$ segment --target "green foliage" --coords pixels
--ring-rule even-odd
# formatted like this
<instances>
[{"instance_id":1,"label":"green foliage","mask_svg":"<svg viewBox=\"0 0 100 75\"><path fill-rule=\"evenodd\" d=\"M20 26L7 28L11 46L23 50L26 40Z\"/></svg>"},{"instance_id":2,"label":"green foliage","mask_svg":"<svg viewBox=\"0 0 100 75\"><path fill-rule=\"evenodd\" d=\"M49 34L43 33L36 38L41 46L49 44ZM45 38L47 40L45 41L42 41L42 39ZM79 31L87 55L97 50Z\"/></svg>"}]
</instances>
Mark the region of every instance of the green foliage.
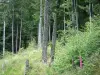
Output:
<instances>
[{"instance_id":1,"label":"green foliage","mask_svg":"<svg viewBox=\"0 0 100 75\"><path fill-rule=\"evenodd\" d=\"M2 75L12 75L10 74L17 75L15 74L21 75L23 74L25 66L25 60L28 59L29 59L30 64L30 68L28 74L29 75L61 75L98 75L100 74L99 69L100 71L100 67L97 65L100 65L100 34L100 23L98 17L95 17L93 21L93 24L91 33L90 34L89 27L86 32L79 32L81 31L75 32L75 30L66 31L66 35L61 35L63 36L60 40L56 42L56 49L55 60L53 64L49 67L45 65L42 64L41 59L41 51L33 50L33 46L35 46L36 45L31 42L29 45L30 45L27 49L27 50L22 51L22 50L16 55L13 56L8 53L7 54L4 59L0 60L0 67L4 62L6 63L5 70L5 74ZM79 56L82 56L84 67L83 65L83 69L80 69L79 66ZM75 61L74 60L76 67L77 68L73 68L72 63L72 57ZM0 73L3 74L2 69L0 69ZM63 44L62 42L64 42L63 39L66 41L64 45ZM50 56L51 55L48 55L48 59ZM86 24L90 25L87 23L86 23ZM48 54L50 54L49 51Z\"/></svg>"},{"instance_id":2,"label":"green foliage","mask_svg":"<svg viewBox=\"0 0 100 75\"><path fill-rule=\"evenodd\" d=\"M39 0L9 0L9 3L0 3L0 48L0 58L2 55L2 45L3 21L5 16L6 24L6 51L5 56L4 58L0 60L0 66L2 66L3 63L5 63L5 73L3 74L1 67L0 67L0 75L18 75L22 75L24 71L25 64L25 60L28 59L29 59L30 63L30 69L28 75L98 75L100 74L99 69L100 71L100 67L98 67L100 60L100 15L100 5L99 0L78 0L78 6L79 26L79 30L85 31L83 32L74 30L73 28L72 21L72 0L57 0L58 5L56 2L57 1L51 0L51 11L49 12L55 12L55 9L57 9L57 34L58 35L57 39L55 55L55 60L52 66L50 67L48 67L42 64L41 60L41 56L42 52L40 51L34 50L33 52L33 47L37 44L29 43L31 41L34 36L36 42L37 40L37 30L39 22L39 9L40 11L39 4L40 4ZM14 35L16 35L16 29L17 23L19 26L19 30L20 28L21 23L20 21L22 18L22 25L23 23L22 32L22 46L26 46L26 44L29 44L29 46L26 50L22 48L18 53L19 54L15 55L12 56L10 52L6 52L10 50L11 52L11 29L12 21L13 5L14 7ZM90 26L90 22L85 22L89 20L89 1L93 3L93 13L94 15L92 20L91 27ZM82 56L83 61L84 65L83 69L80 69L79 66L79 56ZM64 15L62 14L65 14L66 24L66 32L63 31L63 23ZM49 46L48 49L48 63L50 63L50 48ZM72 59L74 59L75 64L76 66L76 70L72 65ZM17 36L14 36L14 42L16 37ZM46 0L43 0L43 4L44 6L44 1ZM51 41L49 45L50 46L51 46ZM52 18L51 16L51 20L52 22ZM51 28L51 32L52 34L52 30ZM15 46L15 41L14 44ZM65 12L64 10L65 8Z\"/></svg>"},{"instance_id":3,"label":"green foliage","mask_svg":"<svg viewBox=\"0 0 100 75\"><path fill-rule=\"evenodd\" d=\"M68 41L64 44L66 45L62 45L62 39L60 42L56 42L58 43L56 46L56 50L55 61L53 67L53 69L61 74L67 71L73 70L72 69L72 57L75 61L74 60L76 67L79 67L79 56L81 56L83 60L84 64L84 66L88 69L89 69L89 68L91 69L90 67L88 68L89 67L87 66L91 66L92 68L91 64L92 64L90 61L90 65L89 62L88 65L84 62L87 62L90 57L91 59L91 55L92 57L94 53L100 53L100 41L99 43L100 39L100 34L99 36L100 32L100 26L97 25L100 25L100 22L97 20L96 23L94 19L93 23L94 23L91 30L92 30L90 34L90 31L87 30L87 32L80 32L78 31L76 35L73 35L69 37L66 37L66 41ZM92 71L87 74L85 75L92 75L90 74L89 73L92 73L93 68L92 70L89 71ZM88 70L84 70L87 71L88 71ZM94 18L96 19L98 18ZM84 75L83 73L82 75Z\"/></svg>"},{"instance_id":4,"label":"green foliage","mask_svg":"<svg viewBox=\"0 0 100 75\"><path fill-rule=\"evenodd\" d=\"M99 66L100 64L99 65L100 59L100 53L96 52L97 53L93 53L91 57L87 58L86 57L86 61L84 61L84 65L83 69L79 69L77 70L77 74L75 75L99 75L100 71L99 72L100 68Z\"/></svg>"}]
</instances>

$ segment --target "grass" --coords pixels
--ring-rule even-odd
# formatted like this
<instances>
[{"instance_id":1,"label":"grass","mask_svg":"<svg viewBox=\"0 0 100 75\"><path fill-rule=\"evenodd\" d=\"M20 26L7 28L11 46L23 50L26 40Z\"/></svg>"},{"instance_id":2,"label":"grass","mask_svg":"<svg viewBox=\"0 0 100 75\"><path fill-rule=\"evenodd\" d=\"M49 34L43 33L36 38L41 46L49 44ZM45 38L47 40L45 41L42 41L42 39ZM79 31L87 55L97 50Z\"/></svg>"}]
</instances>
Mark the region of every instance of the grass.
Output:
<instances>
[{"instance_id":1,"label":"grass","mask_svg":"<svg viewBox=\"0 0 100 75\"><path fill-rule=\"evenodd\" d=\"M98 75L99 73L100 68L98 67L100 59L99 61L99 50L100 50L98 45L97 42L99 39L98 34L100 33L96 33L97 34L93 35L95 32L94 31L92 35L88 33L89 32L83 32L85 33L81 33L78 35L72 36L69 38L66 39L68 40L67 43L64 45L63 46L61 41L56 43L56 48L55 61L53 65L49 67L49 66L48 67L50 61L49 58L50 60L50 47L48 47L48 61L48 65L46 65L45 66L42 62L41 58L42 50L38 50L33 47L35 45L32 43L31 42L28 48L24 50L25 49L20 49L20 51L16 54L12 55L11 53L6 52L6 54L4 58L0 60L0 75L24 75L25 67L25 62L28 58L30 66L30 68L28 73L26 74L28 75L89 75L93 74L94 75ZM77 70L73 68L72 67L71 60L73 55L75 59L75 62L76 66L78 61L79 61L77 57L79 56L79 54L80 52L82 56L84 61L84 68L82 69L79 68L79 66L77 66ZM88 56L89 52L91 55L92 56ZM78 41L77 39L78 37ZM97 47L96 45L97 44ZM96 58L98 59L95 59ZM94 62L91 62L92 61Z\"/></svg>"},{"instance_id":2,"label":"grass","mask_svg":"<svg viewBox=\"0 0 100 75\"><path fill-rule=\"evenodd\" d=\"M99 69L100 71L100 67L98 67L100 60L100 53L99 55L100 49L98 44L99 38L98 40L99 36L98 37L99 32L97 33L93 32L93 34L87 33L89 32L83 32L85 33L80 32L79 35L75 35L70 37L71 38L67 38L68 41L67 42L65 45L62 45L62 42L57 41L56 46L55 62L54 62L52 66L48 67L50 60L50 47L48 47L48 64L46 65L43 64L41 59L42 50L38 50L33 47L35 45L32 43L31 42L28 48L24 50L23 48L16 54L12 55L11 53L6 52L6 54L4 58L0 60L0 75L24 75L25 67L25 62L28 58L30 66L30 68L28 73L26 74L28 75L98 75L100 74ZM77 63L79 60L78 61L79 52L82 56L84 61L84 65L83 69L80 69ZM76 67L77 65L76 69L72 68L72 64L71 62L72 56L74 56Z\"/></svg>"},{"instance_id":3,"label":"grass","mask_svg":"<svg viewBox=\"0 0 100 75\"><path fill-rule=\"evenodd\" d=\"M92 26L94 26L91 33L87 30L86 32L78 32L77 36L74 31L74 34L72 30L69 35L64 36L65 37L64 39L62 35L62 37L59 42L58 39L56 43L55 59L54 63L50 66L49 67L50 57L50 47L48 47L48 64L46 65L43 64L41 59L42 55L42 50L38 50L34 48L34 44L32 43L31 42L29 46L26 50L22 49L18 52L18 54L13 55L7 52L4 58L0 60L0 75L22 75L24 74L25 66L25 62L27 58L29 60L30 68L28 73L26 74L29 75L99 75L100 73L100 40L100 23L99 21L93 24L96 24ZM83 65L84 63L83 69L80 69L79 66L79 56L82 56L83 62L84 60ZM76 67L77 68L73 68L72 63L72 57L75 61L74 60ZM64 42L64 41L66 41L65 45ZM68 37L69 36L71 37Z\"/></svg>"},{"instance_id":4,"label":"grass","mask_svg":"<svg viewBox=\"0 0 100 75\"><path fill-rule=\"evenodd\" d=\"M32 43L31 44L26 50L20 50L20 52L19 53L14 55L8 54L2 59L0 61L0 75L23 75L24 74L25 66L25 62L27 58L29 60L30 68L28 75L46 75L45 72L46 74L46 70L47 66L43 65L41 61L41 53L42 55L41 50L38 50L34 49ZM4 67L1 66L4 65ZM5 70L2 70L3 69Z\"/></svg>"}]
</instances>

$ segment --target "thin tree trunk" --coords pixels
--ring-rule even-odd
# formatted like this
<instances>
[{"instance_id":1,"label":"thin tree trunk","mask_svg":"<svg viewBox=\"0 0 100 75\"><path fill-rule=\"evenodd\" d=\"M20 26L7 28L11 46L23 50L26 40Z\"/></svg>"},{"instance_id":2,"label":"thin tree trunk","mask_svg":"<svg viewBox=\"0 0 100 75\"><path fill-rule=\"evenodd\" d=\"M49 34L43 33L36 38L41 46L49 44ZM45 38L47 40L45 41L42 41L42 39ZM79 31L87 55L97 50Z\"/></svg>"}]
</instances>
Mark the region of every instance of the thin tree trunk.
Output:
<instances>
[{"instance_id":1,"label":"thin tree trunk","mask_svg":"<svg viewBox=\"0 0 100 75\"><path fill-rule=\"evenodd\" d=\"M32 32L31 30L30 36L31 42L33 40L32 33Z\"/></svg>"},{"instance_id":2,"label":"thin tree trunk","mask_svg":"<svg viewBox=\"0 0 100 75\"><path fill-rule=\"evenodd\" d=\"M65 33L65 29L66 31L65 26L65 6L64 9L64 35ZM65 3L65 0L64 1Z\"/></svg>"},{"instance_id":3,"label":"thin tree trunk","mask_svg":"<svg viewBox=\"0 0 100 75\"><path fill-rule=\"evenodd\" d=\"M16 52L17 54L18 46L18 26L17 24L17 28L16 37Z\"/></svg>"},{"instance_id":4,"label":"thin tree trunk","mask_svg":"<svg viewBox=\"0 0 100 75\"><path fill-rule=\"evenodd\" d=\"M40 19L38 32L38 48L42 48L42 0L40 0Z\"/></svg>"},{"instance_id":5,"label":"thin tree trunk","mask_svg":"<svg viewBox=\"0 0 100 75\"><path fill-rule=\"evenodd\" d=\"M90 22L90 33L91 33L92 21L92 8L93 4L89 1L89 12L90 18L89 16Z\"/></svg>"},{"instance_id":6,"label":"thin tree trunk","mask_svg":"<svg viewBox=\"0 0 100 75\"><path fill-rule=\"evenodd\" d=\"M21 48L22 40L22 11L21 14L21 21L20 32L20 37L19 46L19 50Z\"/></svg>"},{"instance_id":7,"label":"thin tree trunk","mask_svg":"<svg viewBox=\"0 0 100 75\"><path fill-rule=\"evenodd\" d=\"M14 7L13 5L13 9L12 20L12 54L14 54Z\"/></svg>"},{"instance_id":8,"label":"thin tree trunk","mask_svg":"<svg viewBox=\"0 0 100 75\"><path fill-rule=\"evenodd\" d=\"M45 63L47 63L47 51L48 39L48 34L49 22L49 14L48 16L49 10L49 1L51 0L45 0L45 4L44 13L44 30L43 39L43 43L42 56L43 63L47 64Z\"/></svg>"},{"instance_id":9,"label":"thin tree trunk","mask_svg":"<svg viewBox=\"0 0 100 75\"><path fill-rule=\"evenodd\" d=\"M3 57L5 54L5 28L6 22L5 24L5 19L4 17L4 22L3 33Z\"/></svg>"},{"instance_id":10,"label":"thin tree trunk","mask_svg":"<svg viewBox=\"0 0 100 75\"><path fill-rule=\"evenodd\" d=\"M53 14L54 21L53 30L52 36L52 40L51 53L51 64L54 60L55 50L56 38L56 23L57 25L56 20L56 13Z\"/></svg>"},{"instance_id":11,"label":"thin tree trunk","mask_svg":"<svg viewBox=\"0 0 100 75\"><path fill-rule=\"evenodd\" d=\"M72 0L72 24L75 30L75 0Z\"/></svg>"},{"instance_id":12,"label":"thin tree trunk","mask_svg":"<svg viewBox=\"0 0 100 75\"><path fill-rule=\"evenodd\" d=\"M65 20L66 22L65 11L65 5L64 8L64 21L63 19L64 23L64 27L63 25L64 29L64 45L65 43L65 39L66 27ZM65 0L64 1L65 3Z\"/></svg>"},{"instance_id":13,"label":"thin tree trunk","mask_svg":"<svg viewBox=\"0 0 100 75\"><path fill-rule=\"evenodd\" d=\"M44 26L42 26L42 41L41 39L42 43L42 49L43 47L43 43L44 31Z\"/></svg>"},{"instance_id":14,"label":"thin tree trunk","mask_svg":"<svg viewBox=\"0 0 100 75\"><path fill-rule=\"evenodd\" d=\"M51 39L51 26L49 24L49 43Z\"/></svg>"},{"instance_id":15,"label":"thin tree trunk","mask_svg":"<svg viewBox=\"0 0 100 75\"><path fill-rule=\"evenodd\" d=\"M53 1L51 0L49 2L49 14L48 12L49 16L49 43L51 40L51 35L52 37L51 32L51 26L52 20L51 22L52 16L51 12L52 14L52 7L50 6L52 6L51 2Z\"/></svg>"},{"instance_id":16,"label":"thin tree trunk","mask_svg":"<svg viewBox=\"0 0 100 75\"><path fill-rule=\"evenodd\" d=\"M78 7L77 0L75 0L75 8L76 20L76 30L78 31L79 30L78 27L79 27L78 20L78 12L77 5Z\"/></svg>"}]
</instances>

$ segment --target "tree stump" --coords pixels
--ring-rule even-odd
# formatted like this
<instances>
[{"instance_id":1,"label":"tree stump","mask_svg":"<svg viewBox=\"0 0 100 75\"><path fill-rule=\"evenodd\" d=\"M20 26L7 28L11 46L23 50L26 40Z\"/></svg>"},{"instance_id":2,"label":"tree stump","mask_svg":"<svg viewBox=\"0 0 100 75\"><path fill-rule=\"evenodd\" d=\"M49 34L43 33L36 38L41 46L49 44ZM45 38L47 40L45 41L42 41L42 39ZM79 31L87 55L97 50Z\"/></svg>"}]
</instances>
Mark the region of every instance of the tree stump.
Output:
<instances>
[{"instance_id":1,"label":"tree stump","mask_svg":"<svg viewBox=\"0 0 100 75\"><path fill-rule=\"evenodd\" d=\"M25 66L24 75L27 75L27 73L29 70L29 60L27 59L25 63Z\"/></svg>"}]
</instances>

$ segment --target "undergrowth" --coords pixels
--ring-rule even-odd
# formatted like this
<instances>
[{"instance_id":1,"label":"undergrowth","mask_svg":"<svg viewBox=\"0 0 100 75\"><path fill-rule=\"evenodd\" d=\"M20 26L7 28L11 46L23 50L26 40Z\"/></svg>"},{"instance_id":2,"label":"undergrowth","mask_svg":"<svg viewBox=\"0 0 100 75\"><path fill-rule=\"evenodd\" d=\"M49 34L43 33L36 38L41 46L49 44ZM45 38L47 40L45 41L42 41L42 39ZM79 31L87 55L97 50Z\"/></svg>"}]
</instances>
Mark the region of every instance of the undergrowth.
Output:
<instances>
[{"instance_id":1,"label":"undergrowth","mask_svg":"<svg viewBox=\"0 0 100 75\"><path fill-rule=\"evenodd\" d=\"M29 59L30 68L28 73L26 74L29 75L99 75L100 73L100 54L100 24L99 19L96 18L98 17L94 17L93 23L91 29L91 33L89 27L87 27L87 30L83 32L80 31L76 32L73 30L67 31L66 29L66 35L62 35L61 39L60 40L58 39L56 43L55 60L52 64L51 66L45 65L42 62L41 57L42 51L33 48L34 44L32 43L30 43L30 45L26 50L22 48L18 53L19 54L12 55L11 53L7 52L4 58L0 60L0 75L22 75L24 74L25 64L26 59ZM79 66L79 58L81 55L83 62L83 67L82 70ZM48 47L48 64L50 61L50 47ZM73 68L72 63L72 58L74 61L75 66ZM89 22L87 22L86 25L89 26Z\"/></svg>"},{"instance_id":2,"label":"undergrowth","mask_svg":"<svg viewBox=\"0 0 100 75\"><path fill-rule=\"evenodd\" d=\"M52 67L54 71L58 72L58 75L99 75L99 72L100 68L98 67L100 64L97 62L100 62L99 58L96 58L100 56L100 24L99 19L96 19L99 17L95 17L92 23L91 28L90 30L89 27L90 26L89 22L86 23L87 27L87 31L84 32L76 31L76 33L74 32L75 35L71 35L72 34L74 33L70 33L70 35L72 36L68 37L66 34L66 36L62 36L61 40L58 42L57 43L56 48L55 61ZM83 68L82 70L79 66L79 58L81 55L83 62ZM74 62L75 66L72 66L72 60L74 60ZM61 42L66 41L65 44L64 44Z\"/></svg>"}]
</instances>

